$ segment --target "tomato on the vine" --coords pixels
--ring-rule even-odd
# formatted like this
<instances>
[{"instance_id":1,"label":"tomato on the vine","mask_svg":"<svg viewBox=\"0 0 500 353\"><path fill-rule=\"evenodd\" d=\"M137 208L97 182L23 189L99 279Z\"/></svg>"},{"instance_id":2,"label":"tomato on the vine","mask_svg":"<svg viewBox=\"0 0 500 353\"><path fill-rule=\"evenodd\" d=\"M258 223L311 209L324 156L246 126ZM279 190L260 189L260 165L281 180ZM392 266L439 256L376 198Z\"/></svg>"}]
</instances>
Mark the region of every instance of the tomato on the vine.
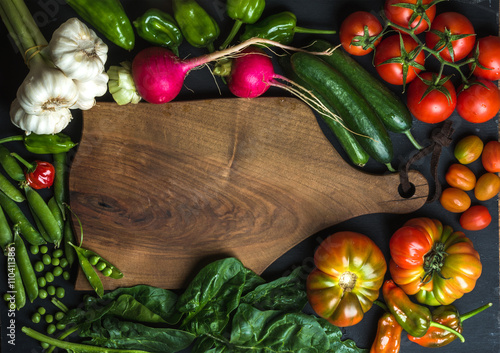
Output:
<instances>
[{"instance_id":1,"label":"tomato on the vine","mask_svg":"<svg viewBox=\"0 0 500 353\"><path fill-rule=\"evenodd\" d=\"M475 205L470 208L462 214L459 221L462 228L472 231L481 230L487 227L491 222L492 218L488 208L483 205Z\"/></svg>"},{"instance_id":2,"label":"tomato on the vine","mask_svg":"<svg viewBox=\"0 0 500 353\"><path fill-rule=\"evenodd\" d=\"M430 24L434 20L436 13L436 9L435 5L431 5L432 0L386 0L384 4L384 13L388 20L393 23L402 27L410 29L414 28L414 33L417 34L421 33L428 29Z\"/></svg>"},{"instance_id":3,"label":"tomato on the vine","mask_svg":"<svg viewBox=\"0 0 500 353\"><path fill-rule=\"evenodd\" d=\"M424 72L416 79L411 82L407 91L407 105L411 113L419 120L428 123L438 123L447 119L453 112L456 106L456 91L451 81L446 77L438 79L436 74L429 72Z\"/></svg>"},{"instance_id":4,"label":"tomato on the vine","mask_svg":"<svg viewBox=\"0 0 500 353\"><path fill-rule=\"evenodd\" d=\"M479 64L470 64L473 69L473 75L492 81L500 80L500 37L491 35L479 39L477 43L477 49L473 52L477 57ZM480 66L483 66L487 69L484 69Z\"/></svg>"},{"instance_id":5,"label":"tomato on the vine","mask_svg":"<svg viewBox=\"0 0 500 353\"><path fill-rule=\"evenodd\" d=\"M482 272L482 266L478 252L474 249L472 241L461 231L455 231L448 225L443 226L441 222L435 219L422 217L410 219L392 235L389 243L391 258L389 266L392 280L409 295L415 295L416 300L421 303L434 306L441 305L448 305L474 289L477 280Z\"/></svg>"},{"instance_id":6,"label":"tomato on the vine","mask_svg":"<svg viewBox=\"0 0 500 353\"><path fill-rule=\"evenodd\" d=\"M410 82L415 79L418 73L424 69L425 57L424 51L419 47L417 42L409 36L404 34L395 34L383 39L377 47L374 57L374 64L377 71L381 78L387 82L396 85L402 85ZM403 53L401 48L404 48Z\"/></svg>"},{"instance_id":7,"label":"tomato on the vine","mask_svg":"<svg viewBox=\"0 0 500 353\"><path fill-rule=\"evenodd\" d=\"M455 62L464 59L473 50L475 42L475 31L471 22L462 14L455 12L445 12L436 16L431 25L430 31L426 32L425 38L426 46L431 49L440 50L439 55L445 60L449 62Z\"/></svg>"},{"instance_id":8,"label":"tomato on the vine","mask_svg":"<svg viewBox=\"0 0 500 353\"><path fill-rule=\"evenodd\" d=\"M347 231L341 231L327 237L319 246L314 255L314 262L316 267L309 275L306 282L308 300L315 312L335 325L341 327L351 326L361 321L364 315L371 307L379 295L379 290L383 283L387 267L383 253L369 237L359 233Z\"/></svg>"},{"instance_id":9,"label":"tomato on the vine","mask_svg":"<svg viewBox=\"0 0 500 353\"><path fill-rule=\"evenodd\" d=\"M381 33L383 29L382 25L375 15L366 11L358 11L353 13L352 13L344 19L339 30L339 35L342 46L349 54L357 56L365 55L373 51L373 48L379 44L382 38L380 37L372 42L373 38Z\"/></svg>"},{"instance_id":10,"label":"tomato on the vine","mask_svg":"<svg viewBox=\"0 0 500 353\"><path fill-rule=\"evenodd\" d=\"M473 123L483 123L495 117L500 109L500 91L497 86L491 81L483 79L478 79L460 88L457 99L457 113L464 119Z\"/></svg>"}]
</instances>

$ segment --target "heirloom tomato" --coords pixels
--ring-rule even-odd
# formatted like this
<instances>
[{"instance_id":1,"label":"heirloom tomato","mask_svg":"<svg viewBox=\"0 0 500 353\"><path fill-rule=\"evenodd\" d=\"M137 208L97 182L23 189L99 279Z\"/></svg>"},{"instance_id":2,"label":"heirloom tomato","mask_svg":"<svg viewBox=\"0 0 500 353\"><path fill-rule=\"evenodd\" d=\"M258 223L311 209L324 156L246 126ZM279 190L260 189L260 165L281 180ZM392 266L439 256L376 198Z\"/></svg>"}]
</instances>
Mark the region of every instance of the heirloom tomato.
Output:
<instances>
[{"instance_id":1,"label":"heirloom tomato","mask_svg":"<svg viewBox=\"0 0 500 353\"><path fill-rule=\"evenodd\" d=\"M314 262L316 267L309 275L307 279L307 296L312 308L319 315L338 327L345 327L354 325L361 321L364 315L371 307L379 295L379 291L383 283L387 265L383 254L376 244L365 235L355 232L341 231L327 237L320 245L314 255Z\"/></svg>"},{"instance_id":2,"label":"heirloom tomato","mask_svg":"<svg viewBox=\"0 0 500 353\"><path fill-rule=\"evenodd\" d=\"M440 50L439 55L445 60L449 62L454 62L459 61L467 57L474 47L475 41L475 31L471 22L462 14L455 12L444 12L435 17L432 23L430 31L426 32L425 39L427 47L432 48L436 50Z\"/></svg>"},{"instance_id":3,"label":"heirloom tomato","mask_svg":"<svg viewBox=\"0 0 500 353\"><path fill-rule=\"evenodd\" d=\"M467 191L473 190L476 184L476 177L473 171L466 166L458 163L453 163L448 169L445 175L445 178L448 184L452 187Z\"/></svg>"},{"instance_id":4,"label":"heirloom tomato","mask_svg":"<svg viewBox=\"0 0 500 353\"><path fill-rule=\"evenodd\" d=\"M486 143L483 150L481 157L482 164L486 171L491 173L495 173L500 172L500 142L495 140Z\"/></svg>"},{"instance_id":5,"label":"heirloom tomato","mask_svg":"<svg viewBox=\"0 0 500 353\"><path fill-rule=\"evenodd\" d=\"M465 87L460 87L457 99L457 113L464 119L473 123L482 123L494 118L500 109L500 91L497 86L491 81L482 79L478 79L473 81Z\"/></svg>"},{"instance_id":6,"label":"heirloom tomato","mask_svg":"<svg viewBox=\"0 0 500 353\"><path fill-rule=\"evenodd\" d=\"M470 164L476 160L480 157L483 150L484 144L482 140L478 136L474 135L470 135L461 139L456 145L454 149L454 155L457 160L462 164Z\"/></svg>"},{"instance_id":7,"label":"heirloom tomato","mask_svg":"<svg viewBox=\"0 0 500 353\"><path fill-rule=\"evenodd\" d=\"M431 5L432 0L386 0L384 4L384 13L388 20L395 24L405 28L412 29L414 28L414 33L417 34L421 33L429 28L429 24L434 20L436 13L436 9L435 5Z\"/></svg>"},{"instance_id":8,"label":"heirloom tomato","mask_svg":"<svg viewBox=\"0 0 500 353\"><path fill-rule=\"evenodd\" d=\"M396 34L386 37L377 47L374 57L374 64L377 71L381 78L387 82L396 85L402 85L410 82L415 79L418 73L424 68L425 58L424 51L420 48L415 40L408 35L402 34Z\"/></svg>"},{"instance_id":9,"label":"heirloom tomato","mask_svg":"<svg viewBox=\"0 0 500 353\"><path fill-rule=\"evenodd\" d=\"M477 200L482 201L486 201L492 198L497 195L500 191L500 177L495 173L491 173L487 172L480 176L478 180L474 189L474 194Z\"/></svg>"},{"instance_id":10,"label":"heirloom tomato","mask_svg":"<svg viewBox=\"0 0 500 353\"><path fill-rule=\"evenodd\" d=\"M440 198L440 202L443 207L447 210L454 213L459 213L463 212L469 208L471 204L471 200L469 195L463 190L453 187L448 187L442 191Z\"/></svg>"},{"instance_id":11,"label":"heirloom tomato","mask_svg":"<svg viewBox=\"0 0 500 353\"><path fill-rule=\"evenodd\" d=\"M477 51L479 65L475 65L475 67L473 71L473 75L482 78L493 81L500 80L500 37L491 35L486 37L481 38L478 40ZM484 66L484 70L482 67L479 66Z\"/></svg>"},{"instance_id":12,"label":"heirloom tomato","mask_svg":"<svg viewBox=\"0 0 500 353\"><path fill-rule=\"evenodd\" d=\"M474 248L472 241L462 231L455 231L448 225L443 226L440 220L423 217L411 219L395 232L391 238L389 243L391 258L389 266L392 280L409 295L414 295L416 300L423 304L435 306L442 305L448 305L474 289L477 280L482 272L482 266L478 252Z\"/></svg>"},{"instance_id":13,"label":"heirloom tomato","mask_svg":"<svg viewBox=\"0 0 500 353\"><path fill-rule=\"evenodd\" d=\"M481 230L487 227L491 222L492 218L488 210L488 208L483 205L476 205L471 207L462 214L459 221L462 228L472 231Z\"/></svg>"},{"instance_id":14,"label":"heirloom tomato","mask_svg":"<svg viewBox=\"0 0 500 353\"><path fill-rule=\"evenodd\" d=\"M345 18L342 23L339 32L340 41L344 49L351 55L360 56L370 53L381 41L381 36L371 44L371 40L382 32L383 28L379 20L371 13L364 11L356 11Z\"/></svg>"}]
</instances>

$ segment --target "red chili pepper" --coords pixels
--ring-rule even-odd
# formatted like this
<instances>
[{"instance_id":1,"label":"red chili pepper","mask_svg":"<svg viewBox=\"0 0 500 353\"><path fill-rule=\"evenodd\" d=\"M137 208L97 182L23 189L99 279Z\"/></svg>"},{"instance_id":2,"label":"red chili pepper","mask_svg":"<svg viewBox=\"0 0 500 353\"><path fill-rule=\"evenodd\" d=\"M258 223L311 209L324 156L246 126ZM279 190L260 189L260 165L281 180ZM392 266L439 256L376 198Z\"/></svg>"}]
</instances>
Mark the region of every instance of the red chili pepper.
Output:
<instances>
[{"instance_id":1,"label":"red chili pepper","mask_svg":"<svg viewBox=\"0 0 500 353\"><path fill-rule=\"evenodd\" d=\"M52 186L54 181L55 174L55 170L54 166L50 163L45 161L36 160L32 163L28 162L21 157L15 153L11 154L20 161L26 167L25 174L26 181L31 188L35 189L39 189L48 188Z\"/></svg>"}]
</instances>

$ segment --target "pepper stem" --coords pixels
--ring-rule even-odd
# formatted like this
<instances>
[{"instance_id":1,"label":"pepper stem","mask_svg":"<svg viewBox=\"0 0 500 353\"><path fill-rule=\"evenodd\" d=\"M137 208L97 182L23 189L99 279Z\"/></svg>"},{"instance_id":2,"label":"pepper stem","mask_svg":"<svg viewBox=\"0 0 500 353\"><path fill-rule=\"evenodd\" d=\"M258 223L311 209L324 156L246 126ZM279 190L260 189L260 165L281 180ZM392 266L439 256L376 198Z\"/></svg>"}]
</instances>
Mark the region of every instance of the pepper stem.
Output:
<instances>
[{"instance_id":1,"label":"pepper stem","mask_svg":"<svg viewBox=\"0 0 500 353\"><path fill-rule=\"evenodd\" d=\"M228 36L221 46L220 45L220 49L225 49L231 42L234 38L241 27L243 23L243 22L239 20L235 20L235 21L231 30Z\"/></svg>"},{"instance_id":2,"label":"pepper stem","mask_svg":"<svg viewBox=\"0 0 500 353\"><path fill-rule=\"evenodd\" d=\"M465 341L465 339L462 334L445 325L437 323L438 322L431 321L429 326L433 326L444 330L454 334L455 335L459 338L462 343L466 342Z\"/></svg>"},{"instance_id":3,"label":"pepper stem","mask_svg":"<svg viewBox=\"0 0 500 353\"><path fill-rule=\"evenodd\" d=\"M23 158L19 155L18 154L13 152L12 154L11 152L11 156L15 157L18 161L22 163L28 170L29 171L33 171L35 168L36 170L36 165L31 163L30 163Z\"/></svg>"},{"instance_id":4,"label":"pepper stem","mask_svg":"<svg viewBox=\"0 0 500 353\"><path fill-rule=\"evenodd\" d=\"M0 139L0 144L7 143L5 142L18 141L23 141L25 137L26 136L20 135L15 135L17 136L12 136Z\"/></svg>"},{"instance_id":5,"label":"pepper stem","mask_svg":"<svg viewBox=\"0 0 500 353\"><path fill-rule=\"evenodd\" d=\"M294 30L296 34L297 33L316 34L335 34L338 33L334 30L323 30L307 28L296 26Z\"/></svg>"},{"instance_id":6,"label":"pepper stem","mask_svg":"<svg viewBox=\"0 0 500 353\"><path fill-rule=\"evenodd\" d=\"M462 322L471 317L485 310L493 305L492 303L487 303L489 304L486 304L463 315L460 315L461 322Z\"/></svg>"}]
</instances>

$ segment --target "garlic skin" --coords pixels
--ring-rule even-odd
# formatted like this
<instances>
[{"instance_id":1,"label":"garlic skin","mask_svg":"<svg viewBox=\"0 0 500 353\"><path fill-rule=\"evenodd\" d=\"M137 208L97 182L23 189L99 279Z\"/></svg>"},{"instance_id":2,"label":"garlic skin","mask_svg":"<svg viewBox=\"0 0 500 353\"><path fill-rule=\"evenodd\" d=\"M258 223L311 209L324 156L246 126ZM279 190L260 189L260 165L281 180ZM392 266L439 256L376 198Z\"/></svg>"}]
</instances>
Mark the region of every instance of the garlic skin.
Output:
<instances>
[{"instance_id":1,"label":"garlic skin","mask_svg":"<svg viewBox=\"0 0 500 353\"><path fill-rule=\"evenodd\" d=\"M62 131L69 123L72 119L71 111L67 108L61 108L56 110L48 111L38 115L30 114L25 111L21 106L19 100L15 99L11 104L10 113L12 123L17 127L25 131L26 135L28 135L32 132L38 134L56 134Z\"/></svg>"},{"instance_id":2,"label":"garlic skin","mask_svg":"<svg viewBox=\"0 0 500 353\"><path fill-rule=\"evenodd\" d=\"M104 71L104 66L107 59L108 47L96 34L93 30L89 28L77 18L71 18L65 22L57 29L53 33L52 37L46 50L54 65L66 74L69 78L81 81L91 80L99 74Z\"/></svg>"},{"instance_id":3,"label":"garlic skin","mask_svg":"<svg viewBox=\"0 0 500 353\"><path fill-rule=\"evenodd\" d=\"M99 97L104 95L107 91L108 75L104 72L102 72L93 79L87 81L83 81L73 80L79 92L78 99L71 109L76 109L87 110L92 108L96 103L95 97Z\"/></svg>"}]
</instances>

